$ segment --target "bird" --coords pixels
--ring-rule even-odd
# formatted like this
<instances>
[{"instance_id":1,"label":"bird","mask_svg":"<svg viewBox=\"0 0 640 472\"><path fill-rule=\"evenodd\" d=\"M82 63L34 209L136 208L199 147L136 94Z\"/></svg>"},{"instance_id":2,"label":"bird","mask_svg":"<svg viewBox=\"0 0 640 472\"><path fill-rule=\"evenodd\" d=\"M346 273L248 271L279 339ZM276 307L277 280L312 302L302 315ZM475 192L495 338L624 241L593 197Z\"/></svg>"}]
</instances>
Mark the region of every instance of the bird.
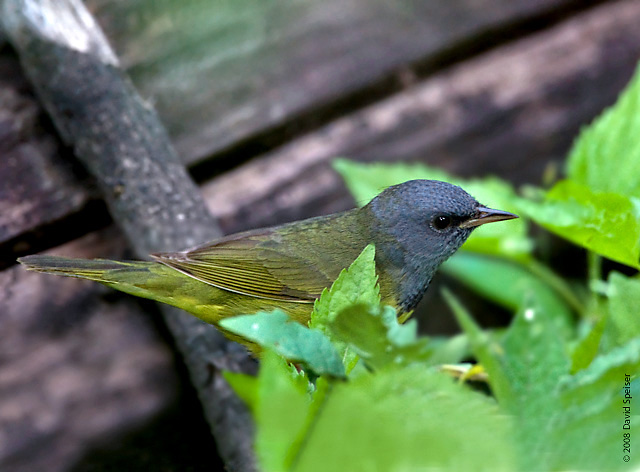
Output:
<instances>
[{"instance_id":1,"label":"bird","mask_svg":"<svg viewBox=\"0 0 640 472\"><path fill-rule=\"evenodd\" d=\"M126 261L77 259L46 255L31 255L17 259L28 270L92 280L129 294L176 306L213 325L228 317L281 308L295 322L308 324L315 301L359 255L368 244L375 245L375 262L382 303L394 307L399 314L409 314L422 298L439 266L459 249L475 228L483 224L518 218L515 214L485 207L459 186L435 180L411 180L385 189L365 206L334 214L229 235L184 251L151 254L152 261ZM252 348L251 344L217 326L228 337Z\"/></svg>"}]
</instances>

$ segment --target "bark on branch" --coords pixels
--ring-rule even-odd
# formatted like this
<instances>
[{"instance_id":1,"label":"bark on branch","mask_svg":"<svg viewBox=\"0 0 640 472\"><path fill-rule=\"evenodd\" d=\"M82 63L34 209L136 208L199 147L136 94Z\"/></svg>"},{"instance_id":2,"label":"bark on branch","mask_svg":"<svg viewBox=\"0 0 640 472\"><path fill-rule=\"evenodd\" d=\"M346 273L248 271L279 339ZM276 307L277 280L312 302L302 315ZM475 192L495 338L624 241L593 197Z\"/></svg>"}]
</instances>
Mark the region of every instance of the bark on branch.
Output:
<instances>
[{"instance_id":1,"label":"bark on branch","mask_svg":"<svg viewBox=\"0 0 640 472\"><path fill-rule=\"evenodd\" d=\"M0 20L7 38L18 51L22 65L65 142L73 148L77 156L95 177L103 193L115 221L120 225L138 256L144 257L151 252L183 248L220 236L219 227L206 208L199 191L180 162L157 115L139 96L131 83L118 66L118 61L96 22L80 0L0 0ZM220 369L238 370L251 368L253 364L241 347L224 339L215 329L176 309L163 305L163 313L188 366L222 457L230 470L248 471L256 469L252 453L252 423L247 411L220 376Z\"/></svg>"}]
</instances>

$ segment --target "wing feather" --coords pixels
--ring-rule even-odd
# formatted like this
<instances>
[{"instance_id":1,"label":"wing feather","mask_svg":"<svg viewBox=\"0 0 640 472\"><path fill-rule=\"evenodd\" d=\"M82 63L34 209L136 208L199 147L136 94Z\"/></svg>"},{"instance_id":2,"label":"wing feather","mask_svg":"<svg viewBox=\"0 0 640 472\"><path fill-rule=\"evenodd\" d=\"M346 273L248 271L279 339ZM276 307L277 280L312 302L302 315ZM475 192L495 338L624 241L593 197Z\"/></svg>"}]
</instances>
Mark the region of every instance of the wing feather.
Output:
<instances>
[{"instance_id":1,"label":"wing feather","mask_svg":"<svg viewBox=\"0 0 640 472\"><path fill-rule=\"evenodd\" d=\"M221 239L188 251L173 253L154 254L153 257L160 262L203 282L222 289L254 297L301 303L311 303L320 296L322 290L333 282L332 278L320 270L309 260L299 254L294 254L284 238L268 229L248 232Z\"/></svg>"}]
</instances>

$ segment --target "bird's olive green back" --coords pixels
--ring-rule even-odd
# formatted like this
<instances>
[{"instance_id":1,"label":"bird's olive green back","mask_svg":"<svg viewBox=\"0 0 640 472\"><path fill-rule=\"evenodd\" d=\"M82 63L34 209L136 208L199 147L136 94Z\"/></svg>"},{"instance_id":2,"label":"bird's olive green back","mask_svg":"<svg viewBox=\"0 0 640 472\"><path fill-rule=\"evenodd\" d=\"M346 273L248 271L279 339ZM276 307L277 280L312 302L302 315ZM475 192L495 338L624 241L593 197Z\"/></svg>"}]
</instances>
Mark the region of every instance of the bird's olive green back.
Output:
<instances>
[{"instance_id":1,"label":"bird's olive green back","mask_svg":"<svg viewBox=\"0 0 640 472\"><path fill-rule=\"evenodd\" d=\"M349 266L367 244L366 228L361 225L357 210L326 217L316 218L290 225L241 233L183 252L158 254L153 256L159 261L198 280L215 287L246 296L295 303L311 303L321 295L323 288L330 287L342 269Z\"/></svg>"}]
</instances>

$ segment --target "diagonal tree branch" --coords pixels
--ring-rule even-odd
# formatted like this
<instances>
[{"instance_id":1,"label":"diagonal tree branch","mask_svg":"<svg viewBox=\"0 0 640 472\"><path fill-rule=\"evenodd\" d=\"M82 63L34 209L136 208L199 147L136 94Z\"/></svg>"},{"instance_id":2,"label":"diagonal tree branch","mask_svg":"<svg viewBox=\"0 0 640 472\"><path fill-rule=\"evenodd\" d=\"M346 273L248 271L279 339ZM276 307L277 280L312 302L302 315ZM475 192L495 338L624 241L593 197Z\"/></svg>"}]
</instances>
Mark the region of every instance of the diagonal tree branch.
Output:
<instances>
[{"instance_id":1,"label":"diagonal tree branch","mask_svg":"<svg viewBox=\"0 0 640 472\"><path fill-rule=\"evenodd\" d=\"M118 65L118 61L96 22L80 0L0 0L0 23L7 38L18 52L22 64L63 139L96 178L116 222L120 225L138 256L145 257L151 252L183 248L220 236L220 229L208 211L197 188L180 162L155 112L142 100ZM252 423L247 411L219 374L220 369L247 371L255 367L242 347L226 340L215 329L176 309L162 305L163 314L189 369L192 380L197 389L221 455L229 470L247 471L256 470L252 451Z\"/></svg>"}]
</instances>

